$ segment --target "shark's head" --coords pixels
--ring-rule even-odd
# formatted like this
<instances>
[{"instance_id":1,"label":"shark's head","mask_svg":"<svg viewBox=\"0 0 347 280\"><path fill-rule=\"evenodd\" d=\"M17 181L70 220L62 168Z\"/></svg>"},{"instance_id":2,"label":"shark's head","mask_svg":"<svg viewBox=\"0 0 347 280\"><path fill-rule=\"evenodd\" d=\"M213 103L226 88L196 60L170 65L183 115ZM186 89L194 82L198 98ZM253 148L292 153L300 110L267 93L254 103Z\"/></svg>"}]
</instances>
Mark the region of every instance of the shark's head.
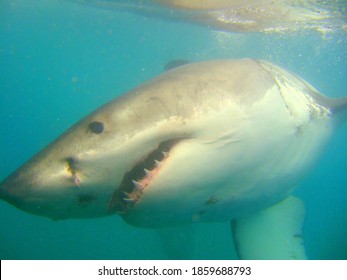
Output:
<instances>
[{"instance_id":1,"label":"shark's head","mask_svg":"<svg viewBox=\"0 0 347 280\"><path fill-rule=\"evenodd\" d=\"M28 212L49 217L53 219L84 218L103 216L116 213L123 213L140 199L143 189L149 185L152 177L161 169L175 146L185 139L189 138L189 133L181 129L177 130L175 126L183 120L172 117L173 112L163 104L161 100L155 97L156 93L150 94L145 87L140 92L136 90L106 105L79 122L2 182L0 188L0 197L21 209Z\"/></svg>"},{"instance_id":2,"label":"shark's head","mask_svg":"<svg viewBox=\"0 0 347 280\"><path fill-rule=\"evenodd\" d=\"M171 70L142 86L107 104L82 120L2 182L0 186L0 197L24 211L56 219L101 217L119 212L129 223L141 226L153 226L195 221L228 220L245 212L271 205L284 198L298 182L321 148L330 134L331 121L329 108L325 106L326 99L305 82L285 71L268 63L255 60L244 59L195 63Z\"/></svg>"}]
</instances>

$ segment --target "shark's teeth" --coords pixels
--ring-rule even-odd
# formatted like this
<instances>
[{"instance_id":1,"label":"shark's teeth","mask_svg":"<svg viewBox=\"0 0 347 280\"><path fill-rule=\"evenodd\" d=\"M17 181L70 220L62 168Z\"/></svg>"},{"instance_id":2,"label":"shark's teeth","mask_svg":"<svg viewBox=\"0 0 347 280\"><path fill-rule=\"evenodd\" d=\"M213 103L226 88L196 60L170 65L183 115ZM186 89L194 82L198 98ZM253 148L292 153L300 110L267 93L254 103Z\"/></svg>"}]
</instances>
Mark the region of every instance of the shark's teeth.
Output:
<instances>
[{"instance_id":1,"label":"shark's teeth","mask_svg":"<svg viewBox=\"0 0 347 280\"><path fill-rule=\"evenodd\" d=\"M123 198L123 202L124 201L131 203L135 203L137 201L132 198Z\"/></svg>"},{"instance_id":2,"label":"shark's teeth","mask_svg":"<svg viewBox=\"0 0 347 280\"><path fill-rule=\"evenodd\" d=\"M135 203L140 197L140 194L139 193L135 194L136 193L130 193L123 191L123 193L125 197L121 198L123 199L123 201L131 203Z\"/></svg>"},{"instance_id":3,"label":"shark's teeth","mask_svg":"<svg viewBox=\"0 0 347 280\"><path fill-rule=\"evenodd\" d=\"M165 161L169 156L170 151L179 141L185 138L178 138L176 139L169 139L160 143L157 148L144 157L133 166L133 168L125 173L120 185L115 192L110 203L110 207L119 213L124 214L131 208L133 208L137 202L141 199L144 194L144 189L151 185L152 182L155 178L162 167ZM70 158L67 159L68 171L71 175L75 174L77 170L75 166L75 159ZM75 185L79 185L79 183L76 179Z\"/></svg>"},{"instance_id":4,"label":"shark's teeth","mask_svg":"<svg viewBox=\"0 0 347 280\"><path fill-rule=\"evenodd\" d=\"M149 169L144 168L144 169L146 176L150 176L151 175L151 171L147 170Z\"/></svg>"},{"instance_id":5,"label":"shark's teeth","mask_svg":"<svg viewBox=\"0 0 347 280\"><path fill-rule=\"evenodd\" d=\"M140 192L142 192L145 186L139 182L135 180L132 180L133 185L134 185L136 190Z\"/></svg>"},{"instance_id":6,"label":"shark's teeth","mask_svg":"<svg viewBox=\"0 0 347 280\"><path fill-rule=\"evenodd\" d=\"M125 196L124 200L125 199L128 198L126 199L131 199L132 197L130 193L123 191L123 193Z\"/></svg>"},{"instance_id":7,"label":"shark's teeth","mask_svg":"<svg viewBox=\"0 0 347 280\"><path fill-rule=\"evenodd\" d=\"M163 153L164 158L167 158L169 153L164 151L161 151L162 155Z\"/></svg>"}]
</instances>

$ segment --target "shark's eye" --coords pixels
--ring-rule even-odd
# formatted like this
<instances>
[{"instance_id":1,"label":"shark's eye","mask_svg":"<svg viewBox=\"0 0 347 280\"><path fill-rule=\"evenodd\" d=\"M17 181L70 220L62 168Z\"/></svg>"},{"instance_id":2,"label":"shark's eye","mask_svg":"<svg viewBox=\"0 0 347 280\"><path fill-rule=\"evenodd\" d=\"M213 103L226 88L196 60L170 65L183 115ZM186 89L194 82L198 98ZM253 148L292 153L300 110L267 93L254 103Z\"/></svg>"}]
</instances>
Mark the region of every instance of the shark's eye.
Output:
<instances>
[{"instance_id":1,"label":"shark's eye","mask_svg":"<svg viewBox=\"0 0 347 280\"><path fill-rule=\"evenodd\" d=\"M101 134L104 130L104 126L102 122L95 121L90 123L89 124L89 130L94 133L97 134Z\"/></svg>"}]
</instances>

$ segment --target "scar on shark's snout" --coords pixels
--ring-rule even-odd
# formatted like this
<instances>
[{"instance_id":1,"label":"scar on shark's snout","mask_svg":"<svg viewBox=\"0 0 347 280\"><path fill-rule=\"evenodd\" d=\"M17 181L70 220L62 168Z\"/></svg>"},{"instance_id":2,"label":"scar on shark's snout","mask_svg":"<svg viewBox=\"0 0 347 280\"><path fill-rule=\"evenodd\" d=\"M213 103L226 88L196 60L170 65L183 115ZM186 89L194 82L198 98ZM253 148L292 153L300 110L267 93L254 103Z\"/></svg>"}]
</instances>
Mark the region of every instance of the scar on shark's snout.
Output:
<instances>
[{"instance_id":1,"label":"scar on shark's snout","mask_svg":"<svg viewBox=\"0 0 347 280\"><path fill-rule=\"evenodd\" d=\"M164 162L169 156L171 149L180 141L184 138L179 138L177 139L171 139L161 142L156 149L151 152L145 157L134 165L133 168L124 174L121 184L116 190L113 195L109 206L110 210L115 211L123 215L128 209L133 207L137 201L141 199L144 189L149 186L154 177L158 174Z\"/></svg>"},{"instance_id":2,"label":"scar on shark's snout","mask_svg":"<svg viewBox=\"0 0 347 280\"><path fill-rule=\"evenodd\" d=\"M70 175L71 174L73 182L77 187L79 187L81 182L76 173L78 169L77 168L76 162L77 162L75 158L71 157L67 157L69 158L66 158L67 167L67 171Z\"/></svg>"}]
</instances>

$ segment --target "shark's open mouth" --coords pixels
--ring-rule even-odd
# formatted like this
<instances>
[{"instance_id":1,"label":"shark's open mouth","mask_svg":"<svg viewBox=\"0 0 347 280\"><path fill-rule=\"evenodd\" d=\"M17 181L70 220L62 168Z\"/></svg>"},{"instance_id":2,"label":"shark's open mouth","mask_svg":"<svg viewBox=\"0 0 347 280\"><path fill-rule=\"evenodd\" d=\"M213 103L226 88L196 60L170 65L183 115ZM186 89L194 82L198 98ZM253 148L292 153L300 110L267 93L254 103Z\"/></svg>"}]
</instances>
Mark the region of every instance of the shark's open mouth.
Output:
<instances>
[{"instance_id":1,"label":"shark's open mouth","mask_svg":"<svg viewBox=\"0 0 347 280\"><path fill-rule=\"evenodd\" d=\"M182 138L174 139L167 140L159 144L157 148L151 152L144 158L135 164L135 165L130 171L126 172L119 187L114 193L111 200L110 205L110 209L119 213L126 213L127 209L133 207L137 201L141 198L144 189L148 186L155 176L159 171L163 164L163 163L168 157L171 150Z\"/></svg>"}]
</instances>

